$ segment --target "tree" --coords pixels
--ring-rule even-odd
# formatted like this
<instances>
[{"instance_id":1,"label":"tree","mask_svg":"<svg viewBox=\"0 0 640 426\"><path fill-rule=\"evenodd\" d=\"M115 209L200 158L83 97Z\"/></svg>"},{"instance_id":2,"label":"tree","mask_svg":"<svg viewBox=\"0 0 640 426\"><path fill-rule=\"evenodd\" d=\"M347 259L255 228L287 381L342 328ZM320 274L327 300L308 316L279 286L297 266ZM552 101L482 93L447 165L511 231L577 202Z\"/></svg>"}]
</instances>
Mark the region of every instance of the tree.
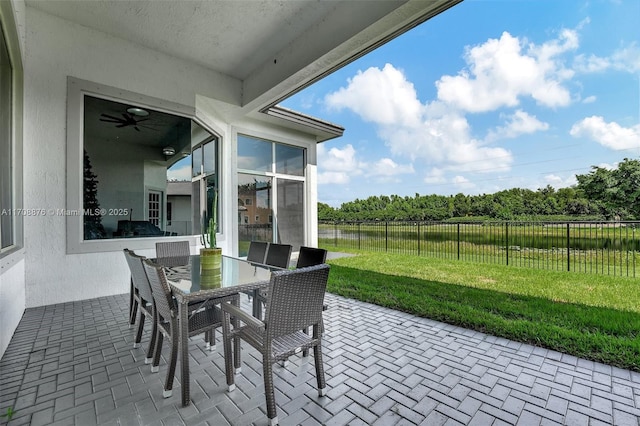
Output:
<instances>
[{"instance_id":1,"label":"tree","mask_svg":"<svg viewBox=\"0 0 640 426\"><path fill-rule=\"evenodd\" d=\"M337 218L335 209L327 204L319 202L318 203L318 220L336 220Z\"/></svg>"},{"instance_id":2,"label":"tree","mask_svg":"<svg viewBox=\"0 0 640 426\"><path fill-rule=\"evenodd\" d=\"M100 205L97 196L97 183L98 185L97 175L92 170L92 166L87 152L84 149L83 176L84 180L83 189L84 226L84 240L106 238L106 232L102 224L102 216L100 213Z\"/></svg>"},{"instance_id":3,"label":"tree","mask_svg":"<svg viewBox=\"0 0 640 426\"><path fill-rule=\"evenodd\" d=\"M640 218L640 161L625 158L616 169L608 169L592 165L592 170L586 175L576 175L578 182L577 188L584 194L585 198L599 206L604 217L629 219Z\"/></svg>"}]
</instances>

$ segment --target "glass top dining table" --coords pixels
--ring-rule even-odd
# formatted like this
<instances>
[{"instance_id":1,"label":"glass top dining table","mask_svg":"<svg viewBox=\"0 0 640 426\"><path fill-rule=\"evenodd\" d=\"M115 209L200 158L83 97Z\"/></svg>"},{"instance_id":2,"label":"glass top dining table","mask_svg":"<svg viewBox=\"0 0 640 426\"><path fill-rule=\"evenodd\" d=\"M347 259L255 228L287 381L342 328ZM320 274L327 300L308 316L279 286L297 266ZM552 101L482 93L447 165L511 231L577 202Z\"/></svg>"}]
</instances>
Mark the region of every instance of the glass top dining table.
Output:
<instances>
[{"instance_id":1,"label":"glass top dining table","mask_svg":"<svg viewBox=\"0 0 640 426\"><path fill-rule=\"evenodd\" d=\"M261 308L256 297L258 290L268 287L272 271L280 269L271 266L250 262L244 259L228 256L221 256L219 273L217 268L213 271L203 267L200 254L182 257L156 258L155 262L163 266L169 284L178 306L178 318L180 333L179 347L181 363L182 405L187 406L190 402L188 339L188 317L189 307L198 302L205 303L215 298L234 295L240 293L253 293L254 299L253 314L257 315L256 310Z\"/></svg>"},{"instance_id":2,"label":"glass top dining table","mask_svg":"<svg viewBox=\"0 0 640 426\"><path fill-rule=\"evenodd\" d=\"M200 254L181 257L159 258L155 261L164 266L167 279L175 294L190 300L199 299L210 294L217 296L236 293L242 291L263 287L270 279L271 271L281 269L276 267L250 262L245 259L228 256L221 256L219 280L208 281L207 276L211 273L202 267Z\"/></svg>"}]
</instances>

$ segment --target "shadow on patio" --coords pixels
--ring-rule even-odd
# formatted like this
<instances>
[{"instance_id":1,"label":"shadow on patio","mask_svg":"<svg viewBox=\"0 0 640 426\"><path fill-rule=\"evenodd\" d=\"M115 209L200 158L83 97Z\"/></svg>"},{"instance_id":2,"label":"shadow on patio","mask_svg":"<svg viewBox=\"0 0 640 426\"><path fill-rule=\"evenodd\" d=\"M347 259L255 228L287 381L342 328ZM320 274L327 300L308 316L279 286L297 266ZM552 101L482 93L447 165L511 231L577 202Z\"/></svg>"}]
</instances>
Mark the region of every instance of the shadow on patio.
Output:
<instances>
[{"instance_id":1,"label":"shadow on patio","mask_svg":"<svg viewBox=\"0 0 640 426\"><path fill-rule=\"evenodd\" d=\"M511 424L598 424L637 425L640 414L640 374L479 333L384 308L327 294L328 309L325 313L325 361L328 395L318 398L312 361L295 355L287 367L274 366L276 395L281 425L466 424L488 425ZM236 376L237 389L231 394L226 391L220 334L215 352L205 351L203 337L191 338L191 406L181 407L178 377L171 398L162 399L162 385L167 367L163 358L157 375L143 361L150 332L146 331L141 346L133 350L134 329L127 326L128 294L91 300L27 309L0 364L0 408L2 415L11 407L15 412L9 424L137 425L141 424L232 425L267 424L261 365L251 347L243 346L243 372Z\"/></svg>"}]
</instances>

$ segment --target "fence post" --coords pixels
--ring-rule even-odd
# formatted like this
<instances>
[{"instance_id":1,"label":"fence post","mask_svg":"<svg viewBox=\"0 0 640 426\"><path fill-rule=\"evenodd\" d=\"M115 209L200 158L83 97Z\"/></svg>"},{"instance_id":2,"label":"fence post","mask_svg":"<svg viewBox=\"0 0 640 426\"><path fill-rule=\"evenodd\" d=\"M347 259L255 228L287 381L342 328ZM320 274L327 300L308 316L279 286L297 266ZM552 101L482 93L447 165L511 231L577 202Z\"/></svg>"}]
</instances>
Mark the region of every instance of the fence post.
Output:
<instances>
[{"instance_id":1,"label":"fence post","mask_svg":"<svg viewBox=\"0 0 640 426\"><path fill-rule=\"evenodd\" d=\"M417 245L418 257L421 253L420 240L420 222L417 222Z\"/></svg>"},{"instance_id":2,"label":"fence post","mask_svg":"<svg viewBox=\"0 0 640 426\"><path fill-rule=\"evenodd\" d=\"M388 221L385 221L385 251L388 251Z\"/></svg>"},{"instance_id":3,"label":"fence post","mask_svg":"<svg viewBox=\"0 0 640 426\"><path fill-rule=\"evenodd\" d=\"M566 234L567 238L567 271L570 271L570 225L568 222L566 225L566 230L567 230Z\"/></svg>"},{"instance_id":4,"label":"fence post","mask_svg":"<svg viewBox=\"0 0 640 426\"><path fill-rule=\"evenodd\" d=\"M361 223L359 221L358 224L358 249L361 249L361 237L360 228Z\"/></svg>"},{"instance_id":5,"label":"fence post","mask_svg":"<svg viewBox=\"0 0 640 426\"><path fill-rule=\"evenodd\" d=\"M509 223L507 222L505 222L505 238L506 258L506 265L509 265Z\"/></svg>"},{"instance_id":6,"label":"fence post","mask_svg":"<svg viewBox=\"0 0 640 426\"><path fill-rule=\"evenodd\" d=\"M460 223L457 223L457 259L460 260Z\"/></svg>"},{"instance_id":7,"label":"fence post","mask_svg":"<svg viewBox=\"0 0 640 426\"><path fill-rule=\"evenodd\" d=\"M337 247L338 245L338 222L336 221L334 221L334 246Z\"/></svg>"}]
</instances>

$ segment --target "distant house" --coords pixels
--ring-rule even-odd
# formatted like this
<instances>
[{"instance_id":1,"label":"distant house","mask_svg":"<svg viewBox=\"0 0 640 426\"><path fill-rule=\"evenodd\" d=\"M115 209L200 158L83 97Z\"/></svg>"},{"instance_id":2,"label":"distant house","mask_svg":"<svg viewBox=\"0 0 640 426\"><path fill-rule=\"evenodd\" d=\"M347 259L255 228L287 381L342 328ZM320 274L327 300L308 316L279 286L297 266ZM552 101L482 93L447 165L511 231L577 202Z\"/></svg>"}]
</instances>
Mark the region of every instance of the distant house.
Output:
<instances>
[{"instance_id":1,"label":"distant house","mask_svg":"<svg viewBox=\"0 0 640 426\"><path fill-rule=\"evenodd\" d=\"M192 222L193 216L191 202L191 196L192 186L191 182L175 181L168 181L166 193L167 197L166 204L166 213L165 222L167 231L175 233L180 236L187 235L191 235L192 231Z\"/></svg>"}]
</instances>

